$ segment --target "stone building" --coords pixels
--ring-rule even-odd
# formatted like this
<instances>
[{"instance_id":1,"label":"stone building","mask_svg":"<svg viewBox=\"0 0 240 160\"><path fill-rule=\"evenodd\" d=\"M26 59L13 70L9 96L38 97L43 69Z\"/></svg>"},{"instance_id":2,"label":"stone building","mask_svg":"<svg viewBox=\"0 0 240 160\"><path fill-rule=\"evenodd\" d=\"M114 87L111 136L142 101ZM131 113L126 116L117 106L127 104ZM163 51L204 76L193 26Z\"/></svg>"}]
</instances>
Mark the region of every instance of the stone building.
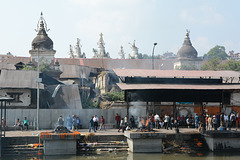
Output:
<instances>
[{"instance_id":1,"label":"stone building","mask_svg":"<svg viewBox=\"0 0 240 160\"><path fill-rule=\"evenodd\" d=\"M201 69L202 59L198 57L197 58L198 54L195 48L193 47L191 42L189 36L190 31L188 30L187 30L183 45L182 46L179 50L177 54L178 57L174 64L174 69L177 70L199 70Z\"/></svg>"}]
</instances>

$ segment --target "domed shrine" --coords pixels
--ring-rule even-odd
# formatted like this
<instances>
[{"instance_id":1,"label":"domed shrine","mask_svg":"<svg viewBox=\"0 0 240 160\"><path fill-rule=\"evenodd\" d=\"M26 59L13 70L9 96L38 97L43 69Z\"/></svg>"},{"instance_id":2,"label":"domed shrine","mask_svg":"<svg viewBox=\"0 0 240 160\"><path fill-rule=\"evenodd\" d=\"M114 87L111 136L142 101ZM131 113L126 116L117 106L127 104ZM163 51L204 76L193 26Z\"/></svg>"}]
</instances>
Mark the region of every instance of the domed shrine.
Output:
<instances>
[{"instance_id":1,"label":"domed shrine","mask_svg":"<svg viewBox=\"0 0 240 160\"><path fill-rule=\"evenodd\" d=\"M33 39L32 44L32 48L29 52L31 56L31 60L37 62L39 61L39 64L47 64L49 65L54 63L54 56L56 52L53 48L53 41L48 37L47 33L49 30L47 29L47 25L43 17L43 15L41 12L41 16L39 21L37 27L36 31L38 32L36 37ZM46 25L46 30L45 28Z\"/></svg>"},{"instance_id":2,"label":"domed shrine","mask_svg":"<svg viewBox=\"0 0 240 160\"><path fill-rule=\"evenodd\" d=\"M174 64L174 69L177 70L200 70L201 68L202 59L197 57L198 54L195 48L193 47L189 37L190 32L191 31L187 30L183 45L182 46L177 53L178 58Z\"/></svg>"}]
</instances>

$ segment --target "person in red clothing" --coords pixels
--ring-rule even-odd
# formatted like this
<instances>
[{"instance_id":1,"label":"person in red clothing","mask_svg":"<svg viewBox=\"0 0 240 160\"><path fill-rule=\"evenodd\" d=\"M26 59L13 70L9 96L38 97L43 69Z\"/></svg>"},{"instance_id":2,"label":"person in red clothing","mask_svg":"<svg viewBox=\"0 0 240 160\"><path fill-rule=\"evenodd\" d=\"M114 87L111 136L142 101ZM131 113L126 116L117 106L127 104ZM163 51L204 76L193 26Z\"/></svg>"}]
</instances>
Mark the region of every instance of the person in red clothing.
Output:
<instances>
[{"instance_id":1,"label":"person in red clothing","mask_svg":"<svg viewBox=\"0 0 240 160\"><path fill-rule=\"evenodd\" d=\"M115 119L116 121L116 128L119 129L120 125L121 118L118 114L117 112Z\"/></svg>"},{"instance_id":2,"label":"person in red clothing","mask_svg":"<svg viewBox=\"0 0 240 160\"><path fill-rule=\"evenodd\" d=\"M105 121L102 115L101 118L101 122L99 130L102 130L103 126L105 131L106 130L105 127L105 122L103 121Z\"/></svg>"}]
</instances>

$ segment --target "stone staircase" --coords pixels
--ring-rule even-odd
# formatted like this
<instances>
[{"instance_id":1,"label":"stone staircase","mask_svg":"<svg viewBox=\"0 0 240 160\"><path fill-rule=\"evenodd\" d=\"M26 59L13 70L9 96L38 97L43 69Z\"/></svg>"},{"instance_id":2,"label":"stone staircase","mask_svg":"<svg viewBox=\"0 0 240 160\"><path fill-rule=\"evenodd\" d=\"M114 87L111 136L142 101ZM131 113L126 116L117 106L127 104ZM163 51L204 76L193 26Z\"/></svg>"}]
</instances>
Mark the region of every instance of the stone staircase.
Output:
<instances>
[{"instance_id":1,"label":"stone staircase","mask_svg":"<svg viewBox=\"0 0 240 160\"><path fill-rule=\"evenodd\" d=\"M79 153L87 151L102 151L113 152L128 151L128 146L127 142L119 141L111 141L109 142L104 142L88 143L78 143L78 144L77 148L78 152Z\"/></svg>"},{"instance_id":2,"label":"stone staircase","mask_svg":"<svg viewBox=\"0 0 240 160\"><path fill-rule=\"evenodd\" d=\"M33 137L8 137L2 138L2 154L3 156L26 155L38 155L39 149L43 154L43 149L42 145L39 147L38 148L39 138L35 136ZM35 145L30 145L33 144Z\"/></svg>"}]
</instances>

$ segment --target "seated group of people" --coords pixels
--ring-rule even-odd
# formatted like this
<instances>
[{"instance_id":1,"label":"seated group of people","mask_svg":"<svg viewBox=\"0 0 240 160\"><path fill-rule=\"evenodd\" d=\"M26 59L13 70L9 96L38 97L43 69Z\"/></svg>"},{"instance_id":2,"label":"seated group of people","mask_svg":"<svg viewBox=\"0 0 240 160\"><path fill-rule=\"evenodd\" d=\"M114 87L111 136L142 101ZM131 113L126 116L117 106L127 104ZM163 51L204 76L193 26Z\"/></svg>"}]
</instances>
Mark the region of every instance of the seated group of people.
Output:
<instances>
[{"instance_id":1,"label":"seated group of people","mask_svg":"<svg viewBox=\"0 0 240 160\"><path fill-rule=\"evenodd\" d=\"M15 126L17 126L21 128L22 131L23 129L23 127L26 126L27 131L28 129L29 123L28 125L29 119L28 121L26 116L23 121L22 123L19 118L17 120Z\"/></svg>"}]
</instances>

